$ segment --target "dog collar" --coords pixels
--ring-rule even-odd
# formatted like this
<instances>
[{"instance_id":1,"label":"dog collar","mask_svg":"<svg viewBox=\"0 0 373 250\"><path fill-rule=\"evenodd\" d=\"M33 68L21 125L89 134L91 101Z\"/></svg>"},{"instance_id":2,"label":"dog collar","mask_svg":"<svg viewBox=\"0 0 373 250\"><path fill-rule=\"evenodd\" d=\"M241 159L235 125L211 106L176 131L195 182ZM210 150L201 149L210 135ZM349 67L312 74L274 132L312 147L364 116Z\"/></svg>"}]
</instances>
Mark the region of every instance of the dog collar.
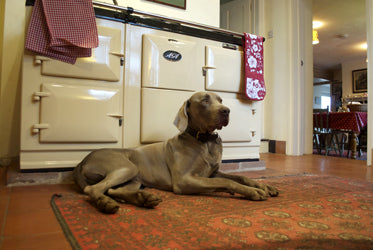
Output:
<instances>
[{"instance_id":1,"label":"dog collar","mask_svg":"<svg viewBox=\"0 0 373 250\"><path fill-rule=\"evenodd\" d=\"M201 133L201 132L190 127L186 127L188 128L184 131L195 138L199 141L203 142L204 143L211 141L212 141L216 142L219 137L220 136L216 133L211 134L207 132L205 133Z\"/></svg>"}]
</instances>

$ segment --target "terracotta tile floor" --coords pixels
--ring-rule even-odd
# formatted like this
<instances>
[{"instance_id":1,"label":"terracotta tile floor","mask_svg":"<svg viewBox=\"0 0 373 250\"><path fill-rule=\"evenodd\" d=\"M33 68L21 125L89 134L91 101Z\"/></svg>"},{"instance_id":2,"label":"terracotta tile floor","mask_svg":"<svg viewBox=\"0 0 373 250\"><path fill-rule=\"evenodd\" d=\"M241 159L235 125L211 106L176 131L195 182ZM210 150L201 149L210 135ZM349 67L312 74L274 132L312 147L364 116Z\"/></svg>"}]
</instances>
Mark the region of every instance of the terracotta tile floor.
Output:
<instances>
[{"instance_id":1,"label":"terracotta tile floor","mask_svg":"<svg viewBox=\"0 0 373 250\"><path fill-rule=\"evenodd\" d=\"M54 215L49 203L52 194L62 192L77 192L76 186L69 184L6 187L5 182L5 169L0 169L0 213L1 236L0 240L0 249L35 249L39 250L46 249L71 249ZM373 181L372 169L366 166L366 162L355 160L317 155L295 156L288 156L277 154L262 154L260 159L266 162L266 170L247 172L244 174L253 178L269 176L290 175L304 173L322 174Z\"/></svg>"}]
</instances>

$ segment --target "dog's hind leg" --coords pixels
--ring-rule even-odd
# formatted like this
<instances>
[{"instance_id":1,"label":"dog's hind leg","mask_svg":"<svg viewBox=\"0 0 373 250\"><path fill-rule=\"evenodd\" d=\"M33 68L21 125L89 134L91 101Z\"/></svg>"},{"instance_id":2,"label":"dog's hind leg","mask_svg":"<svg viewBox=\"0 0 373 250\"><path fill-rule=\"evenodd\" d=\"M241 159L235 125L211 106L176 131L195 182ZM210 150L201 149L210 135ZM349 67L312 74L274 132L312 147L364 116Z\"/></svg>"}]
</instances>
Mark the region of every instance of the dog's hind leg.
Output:
<instances>
[{"instance_id":1,"label":"dog's hind leg","mask_svg":"<svg viewBox=\"0 0 373 250\"><path fill-rule=\"evenodd\" d=\"M124 201L137 206L142 207L153 208L159 204L162 200L161 198L145 190L139 190L141 183L139 182L134 181L125 186L114 189L108 189L107 194L115 199Z\"/></svg>"},{"instance_id":2,"label":"dog's hind leg","mask_svg":"<svg viewBox=\"0 0 373 250\"><path fill-rule=\"evenodd\" d=\"M134 178L137 174L137 168L126 167L128 168L117 168L108 173L107 174L104 179L93 185L84 187L84 192L92 198L97 208L101 211L107 213L115 213L119 208L119 204L114 200L105 194L106 191L112 187L125 183L129 181Z\"/></svg>"}]
</instances>

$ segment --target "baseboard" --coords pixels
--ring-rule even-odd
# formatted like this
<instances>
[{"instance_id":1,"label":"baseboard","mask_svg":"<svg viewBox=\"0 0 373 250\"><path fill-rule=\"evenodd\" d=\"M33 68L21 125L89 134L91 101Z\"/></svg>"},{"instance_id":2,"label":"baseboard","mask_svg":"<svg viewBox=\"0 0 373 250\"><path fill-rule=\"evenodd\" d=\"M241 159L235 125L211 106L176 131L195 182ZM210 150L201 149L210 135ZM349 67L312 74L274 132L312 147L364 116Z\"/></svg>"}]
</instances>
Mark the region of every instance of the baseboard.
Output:
<instances>
[{"instance_id":1,"label":"baseboard","mask_svg":"<svg viewBox=\"0 0 373 250\"><path fill-rule=\"evenodd\" d=\"M272 153L282 154L286 154L286 141L283 141L269 140L269 152Z\"/></svg>"}]
</instances>

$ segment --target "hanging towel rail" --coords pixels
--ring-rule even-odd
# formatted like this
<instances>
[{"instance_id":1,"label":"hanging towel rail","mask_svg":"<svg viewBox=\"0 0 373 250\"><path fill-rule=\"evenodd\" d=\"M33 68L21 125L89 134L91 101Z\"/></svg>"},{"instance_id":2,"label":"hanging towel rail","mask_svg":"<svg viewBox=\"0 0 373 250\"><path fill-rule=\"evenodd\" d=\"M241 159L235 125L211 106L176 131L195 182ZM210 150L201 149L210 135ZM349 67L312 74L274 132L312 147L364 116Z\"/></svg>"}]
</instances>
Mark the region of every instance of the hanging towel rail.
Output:
<instances>
[{"instance_id":1,"label":"hanging towel rail","mask_svg":"<svg viewBox=\"0 0 373 250\"><path fill-rule=\"evenodd\" d=\"M176 19L160 15L142 11L136 10L130 7L124 7L116 5L101 2L95 1L93 1L93 5L97 7L106 8L119 11L125 11L129 13L132 13L146 16L156 18L162 19L166 21L177 22L186 25L199 28L205 29L207 30L221 32L239 37L241 38L245 35L242 33L232 31L202 24L193 22L191 22L179 19ZM264 37L263 40L264 42Z\"/></svg>"}]
</instances>

